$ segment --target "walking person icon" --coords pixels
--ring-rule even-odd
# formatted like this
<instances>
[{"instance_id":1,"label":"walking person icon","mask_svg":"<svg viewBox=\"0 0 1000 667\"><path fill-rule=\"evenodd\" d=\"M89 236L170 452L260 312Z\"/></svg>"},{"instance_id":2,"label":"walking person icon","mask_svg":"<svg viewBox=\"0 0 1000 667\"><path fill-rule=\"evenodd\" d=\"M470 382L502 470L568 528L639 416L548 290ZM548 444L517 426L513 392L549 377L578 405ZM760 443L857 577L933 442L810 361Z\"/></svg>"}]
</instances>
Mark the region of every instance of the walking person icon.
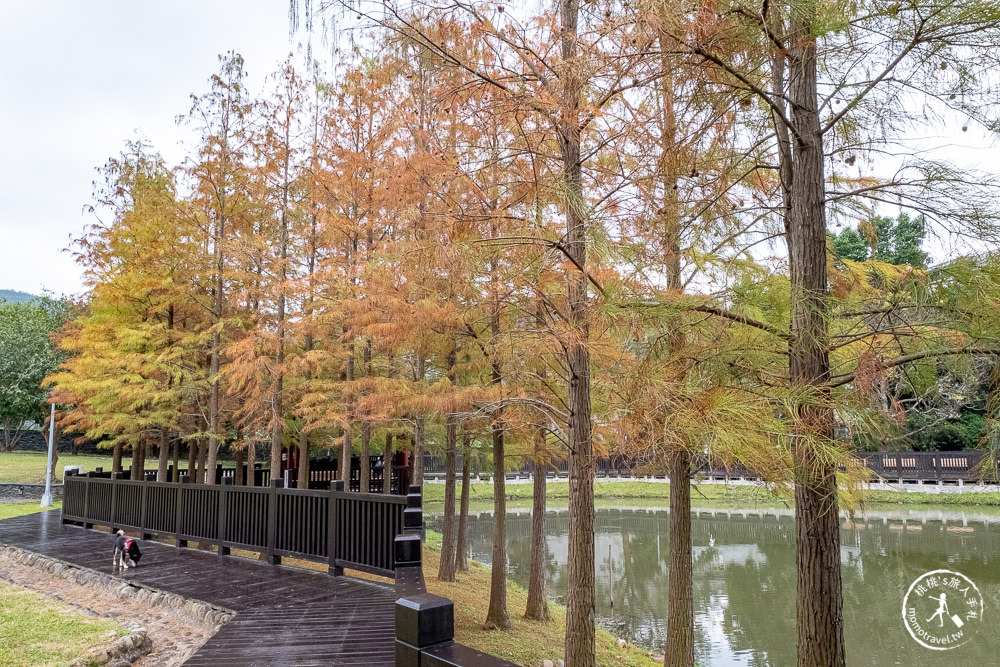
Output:
<instances>
[{"instance_id":1,"label":"walking person icon","mask_svg":"<svg viewBox=\"0 0 1000 667\"><path fill-rule=\"evenodd\" d=\"M936 598L939 604L936 612L929 618L925 620L929 622L935 617L939 617L939 627L943 627L943 620L944 614L948 613L948 609L946 601L946 594L941 592L940 598Z\"/></svg>"}]
</instances>

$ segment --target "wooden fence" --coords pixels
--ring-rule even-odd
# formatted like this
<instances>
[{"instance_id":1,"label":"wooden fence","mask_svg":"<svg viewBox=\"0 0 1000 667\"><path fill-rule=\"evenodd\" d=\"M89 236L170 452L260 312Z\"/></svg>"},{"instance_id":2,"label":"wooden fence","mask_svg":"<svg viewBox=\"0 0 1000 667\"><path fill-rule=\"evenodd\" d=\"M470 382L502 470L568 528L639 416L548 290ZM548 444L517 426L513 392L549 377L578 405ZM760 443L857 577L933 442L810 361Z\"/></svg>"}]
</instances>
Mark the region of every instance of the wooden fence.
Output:
<instances>
[{"instance_id":1,"label":"wooden fence","mask_svg":"<svg viewBox=\"0 0 1000 667\"><path fill-rule=\"evenodd\" d=\"M341 574L345 568L393 578L396 567L393 545L396 536L403 532L407 496L345 492L341 482L334 482L328 491L257 487L235 486L224 479L222 484L210 485L127 480L121 473L107 477L66 475L61 521L91 526L98 525L135 531L143 537L172 536L180 548L190 541L218 546L221 555L237 549L261 552L274 564L287 557L327 563L332 573Z\"/></svg>"},{"instance_id":2,"label":"wooden fence","mask_svg":"<svg viewBox=\"0 0 1000 667\"><path fill-rule=\"evenodd\" d=\"M339 462L337 458L320 458L310 460L309 489L318 490L329 490L331 482L340 479ZM395 465L390 462L390 493L397 495L405 495L410 483L410 465ZM385 466L381 455L370 456L369 493L384 493ZM244 463L238 476L236 467L219 463L216 467L215 483L220 484L227 478L234 484L237 479L248 480L249 476L248 466ZM355 456L352 460L350 479L347 490L359 492L361 484L361 469L359 457ZM270 470L257 463L253 472L255 487L267 487L271 481ZM183 475L187 475L189 481L193 481L194 475L191 470L180 466L175 473L173 465L168 465L166 479L171 482L176 481ZM288 471L289 488L297 487L298 469L291 467ZM144 481L156 481L157 470L145 468L142 475ZM90 476L111 479L112 472L97 468ZM131 468L124 468L123 473L126 478L131 478Z\"/></svg>"},{"instance_id":3,"label":"wooden fence","mask_svg":"<svg viewBox=\"0 0 1000 667\"><path fill-rule=\"evenodd\" d=\"M983 456L982 451L936 451L934 452L865 452L854 454L864 461L866 466L881 478L891 481L932 481L943 482L948 481L979 482L983 476L980 466Z\"/></svg>"}]
</instances>

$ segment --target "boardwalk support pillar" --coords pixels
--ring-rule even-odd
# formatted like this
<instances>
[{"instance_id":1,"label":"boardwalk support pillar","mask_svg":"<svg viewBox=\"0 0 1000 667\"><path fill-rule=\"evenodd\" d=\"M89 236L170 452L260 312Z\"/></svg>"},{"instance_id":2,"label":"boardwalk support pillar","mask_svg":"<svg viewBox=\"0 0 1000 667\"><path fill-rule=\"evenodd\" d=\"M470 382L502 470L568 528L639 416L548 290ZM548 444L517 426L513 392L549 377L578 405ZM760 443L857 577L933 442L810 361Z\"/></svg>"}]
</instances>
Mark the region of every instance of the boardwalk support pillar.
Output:
<instances>
[{"instance_id":1,"label":"boardwalk support pillar","mask_svg":"<svg viewBox=\"0 0 1000 667\"><path fill-rule=\"evenodd\" d=\"M340 554L338 537L340 521L340 499L344 492L344 481L331 481L328 514L329 525L328 530L328 574L335 576L344 576L344 568L336 563Z\"/></svg>"},{"instance_id":2,"label":"boardwalk support pillar","mask_svg":"<svg viewBox=\"0 0 1000 667\"><path fill-rule=\"evenodd\" d=\"M454 605L452 601L443 597L427 593L422 593L398 599L395 608L396 636L396 667L418 667L422 664L421 655L424 650L454 640Z\"/></svg>"}]
</instances>

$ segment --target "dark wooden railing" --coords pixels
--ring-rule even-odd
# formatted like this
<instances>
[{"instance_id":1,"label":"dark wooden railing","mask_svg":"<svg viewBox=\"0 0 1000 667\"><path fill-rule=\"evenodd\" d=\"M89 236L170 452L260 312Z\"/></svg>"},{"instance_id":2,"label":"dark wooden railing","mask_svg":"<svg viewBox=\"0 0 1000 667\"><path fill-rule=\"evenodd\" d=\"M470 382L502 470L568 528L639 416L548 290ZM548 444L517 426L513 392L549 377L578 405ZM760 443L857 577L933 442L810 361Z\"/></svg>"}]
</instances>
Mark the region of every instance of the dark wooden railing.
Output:
<instances>
[{"instance_id":1,"label":"dark wooden railing","mask_svg":"<svg viewBox=\"0 0 1000 667\"><path fill-rule=\"evenodd\" d=\"M311 459L308 489L317 490L329 490L331 482L340 479L338 459L334 458ZM405 465L395 465L390 462L390 493L401 496L405 494L410 482L410 467ZM383 493L385 468L382 455L370 456L370 468L369 493ZM220 484L227 478L234 484L237 479L248 480L249 476L248 466L244 463L239 475L236 467L218 463L215 474L215 483ZM359 492L361 484L361 469L359 456L353 458L350 479L347 490ZM253 486L262 487L269 486L271 479L270 470L257 463L253 471L254 481ZM185 474L189 480L194 480L195 473L185 467L180 467L175 471L172 465L167 468L166 480L172 482L176 481ZM144 481L156 481L157 470L146 468L141 475ZM298 472L297 468L289 468L289 489L297 484ZM90 476L111 479L112 472L97 468ZM124 468L123 473L126 478L131 478L131 468Z\"/></svg>"},{"instance_id":2,"label":"dark wooden railing","mask_svg":"<svg viewBox=\"0 0 1000 667\"><path fill-rule=\"evenodd\" d=\"M172 536L179 548L193 542L218 546L220 554L227 555L232 548L261 552L274 564L286 557L328 563L332 574L342 574L344 568L393 577L396 569L393 546L395 537L403 531L406 496L344 492L342 482L334 482L329 490L279 489L275 483L268 487L233 486L226 477L221 484L211 485L127 480L122 473L108 477L68 475L65 479L62 522L78 523L88 527L98 525L135 531L143 537Z\"/></svg>"},{"instance_id":3,"label":"dark wooden railing","mask_svg":"<svg viewBox=\"0 0 1000 667\"><path fill-rule=\"evenodd\" d=\"M458 667L517 667L513 664L454 642L454 603L449 599L427 593L422 570L423 519L421 486L409 486L407 496L345 492L341 481L333 481L330 491L283 489L274 484L267 488L235 486L226 478L218 485L126 480L120 472L109 476L67 474L62 511L62 523L78 523L88 528L99 525L138 532L144 540L157 536L173 536L179 549L192 541L219 546L219 555L227 556L232 548L263 552L273 564L284 556L329 563L329 573L340 576L345 568L394 577L397 597L395 616L395 662L396 666L447 665Z\"/></svg>"},{"instance_id":4,"label":"dark wooden railing","mask_svg":"<svg viewBox=\"0 0 1000 667\"><path fill-rule=\"evenodd\" d=\"M320 458L310 460L309 489L323 489L328 488L330 482L340 478L339 458ZM397 495L405 495L410 483L410 467L405 465L395 465L390 460L390 493ZM381 455L370 456L369 463L369 493L384 493L385 463ZM348 490L353 491L360 491L361 481L361 469L359 456L352 457L350 478Z\"/></svg>"}]
</instances>

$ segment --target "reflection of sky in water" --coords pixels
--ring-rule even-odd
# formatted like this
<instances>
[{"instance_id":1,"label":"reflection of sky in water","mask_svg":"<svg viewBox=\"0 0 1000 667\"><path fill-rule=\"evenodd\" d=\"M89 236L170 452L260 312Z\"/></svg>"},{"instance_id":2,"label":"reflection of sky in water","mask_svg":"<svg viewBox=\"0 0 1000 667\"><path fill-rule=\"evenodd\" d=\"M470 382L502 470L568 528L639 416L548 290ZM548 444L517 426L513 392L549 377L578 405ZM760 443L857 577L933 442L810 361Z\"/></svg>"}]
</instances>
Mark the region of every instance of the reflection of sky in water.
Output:
<instances>
[{"instance_id":1,"label":"reflection of sky in water","mask_svg":"<svg viewBox=\"0 0 1000 667\"><path fill-rule=\"evenodd\" d=\"M890 510L842 519L841 546L845 627L849 665L991 665L1000 651L1000 572L993 564L1000 545L1000 516ZM696 661L706 665L787 665L795 663L795 606L794 523L791 511L770 509L759 512L697 511L692 520ZM660 653L666 634L669 514L666 510L645 508L599 509L595 525L596 609L598 618L617 635ZM909 583L924 572L944 567L955 569L975 580L986 597L986 624L970 643L954 651L932 652L917 645L907 634L900 617L902 600ZM547 514L547 570L549 596L559 599L564 595L568 541L568 515L564 509ZM530 546L530 512L514 510L508 517L509 577L527 586ZM493 520L487 512L470 517L470 543L474 559L489 563ZM431 525L440 524L431 512Z\"/></svg>"}]
</instances>

